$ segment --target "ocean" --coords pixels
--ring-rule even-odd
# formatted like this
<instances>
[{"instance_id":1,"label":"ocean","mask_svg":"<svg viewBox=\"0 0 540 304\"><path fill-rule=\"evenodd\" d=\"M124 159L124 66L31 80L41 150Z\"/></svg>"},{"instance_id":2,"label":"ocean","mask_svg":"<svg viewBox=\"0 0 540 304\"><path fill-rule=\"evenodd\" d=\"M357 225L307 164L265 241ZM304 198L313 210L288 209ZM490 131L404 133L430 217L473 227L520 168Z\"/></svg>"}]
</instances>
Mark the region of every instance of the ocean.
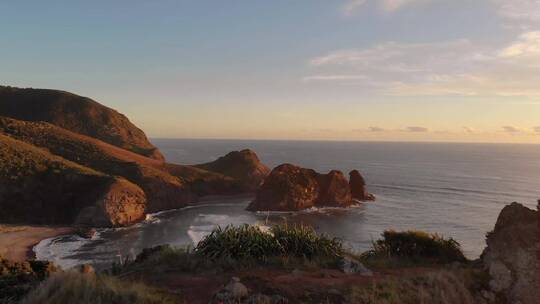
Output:
<instances>
[{"instance_id":1,"label":"ocean","mask_svg":"<svg viewBox=\"0 0 540 304\"><path fill-rule=\"evenodd\" d=\"M291 163L325 172L335 169L341 170L347 175L350 170L358 169L366 179L369 191L378 199L350 209L312 209L296 213L253 213L244 210L252 198L238 197L218 200L196 206L149 215L145 221L134 226L116 229L101 229L91 240L69 235L44 240L34 247L37 258L51 260L66 268L82 263L90 263L99 268L110 266L113 261L134 256L144 248L162 244L192 247L216 226L237 225L245 223L270 226L277 223L308 224L318 231L341 239L350 250L361 252L370 248L372 241L377 239L384 230L422 230L453 238L458 241L468 258L478 258L485 246L485 234L493 229L498 213L506 204L516 201L534 209L540 196L540 145L486 144L351 142L295 141L215 140L153 139L153 143L159 147L170 163L195 164L214 160L230 151L249 148L257 152L261 160L271 168L283 163Z\"/></svg>"}]
</instances>

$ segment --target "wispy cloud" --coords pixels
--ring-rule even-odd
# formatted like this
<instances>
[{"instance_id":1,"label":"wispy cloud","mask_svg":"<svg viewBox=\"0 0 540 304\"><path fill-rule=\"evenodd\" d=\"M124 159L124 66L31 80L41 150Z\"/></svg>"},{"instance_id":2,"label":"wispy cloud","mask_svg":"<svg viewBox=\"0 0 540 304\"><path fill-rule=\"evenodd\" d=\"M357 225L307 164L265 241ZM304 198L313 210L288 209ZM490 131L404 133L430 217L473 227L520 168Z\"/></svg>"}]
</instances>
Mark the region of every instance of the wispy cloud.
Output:
<instances>
[{"instance_id":1,"label":"wispy cloud","mask_svg":"<svg viewBox=\"0 0 540 304\"><path fill-rule=\"evenodd\" d=\"M372 127L374 126L370 127L367 129L371 132L383 132L386 130L380 127Z\"/></svg>"},{"instance_id":2,"label":"wispy cloud","mask_svg":"<svg viewBox=\"0 0 540 304\"><path fill-rule=\"evenodd\" d=\"M517 96L540 97L540 31L530 31L522 34L514 40L501 47L492 47L465 40L459 40L430 43L408 43L386 42L369 48L338 50L313 58L309 61L311 68L318 72L317 80L325 81L324 75L329 75L327 79L339 83L340 79L346 80L349 75L363 75L355 80L357 85L369 86L383 90L385 94L401 96L446 96L450 95L473 96Z\"/></svg>"},{"instance_id":3,"label":"wispy cloud","mask_svg":"<svg viewBox=\"0 0 540 304\"><path fill-rule=\"evenodd\" d=\"M304 83L305 82L327 81L347 81L351 80L353 81L360 80L364 80L368 79L368 77L364 75L311 75L313 76L308 76L303 78Z\"/></svg>"},{"instance_id":4,"label":"wispy cloud","mask_svg":"<svg viewBox=\"0 0 540 304\"><path fill-rule=\"evenodd\" d=\"M431 0L348 0L342 7L342 11L344 15L349 16L354 15L357 11L371 3L375 5L380 9L386 12L391 12L396 11L401 8L414 3L423 2L428 2Z\"/></svg>"},{"instance_id":5,"label":"wispy cloud","mask_svg":"<svg viewBox=\"0 0 540 304\"><path fill-rule=\"evenodd\" d=\"M518 128L513 126L503 126L502 128L503 132L510 133L518 133L522 131Z\"/></svg>"},{"instance_id":6,"label":"wispy cloud","mask_svg":"<svg viewBox=\"0 0 540 304\"><path fill-rule=\"evenodd\" d=\"M533 127L534 132L539 133L540 133L540 126L537 126Z\"/></svg>"},{"instance_id":7,"label":"wispy cloud","mask_svg":"<svg viewBox=\"0 0 540 304\"><path fill-rule=\"evenodd\" d=\"M463 131L470 134L475 133L475 130L474 129L470 127L464 126L463 129Z\"/></svg>"},{"instance_id":8,"label":"wispy cloud","mask_svg":"<svg viewBox=\"0 0 540 304\"><path fill-rule=\"evenodd\" d=\"M416 126L408 126L410 127L406 127L405 131L415 133L424 133L429 131L429 129L424 127Z\"/></svg>"}]
</instances>

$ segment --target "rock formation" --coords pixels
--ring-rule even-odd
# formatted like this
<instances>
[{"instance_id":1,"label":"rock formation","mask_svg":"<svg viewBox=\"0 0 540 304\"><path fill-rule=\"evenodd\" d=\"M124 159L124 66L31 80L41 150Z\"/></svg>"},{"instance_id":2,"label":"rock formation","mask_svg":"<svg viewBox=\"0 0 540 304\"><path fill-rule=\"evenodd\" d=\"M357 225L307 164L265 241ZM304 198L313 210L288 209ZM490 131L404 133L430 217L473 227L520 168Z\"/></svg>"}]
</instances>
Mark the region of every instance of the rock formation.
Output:
<instances>
[{"instance_id":1,"label":"rock formation","mask_svg":"<svg viewBox=\"0 0 540 304\"><path fill-rule=\"evenodd\" d=\"M291 164L283 164L273 169L264 182L257 191L255 200L248 206L248 210L255 211L296 211L313 207L348 207L355 203L352 197L351 190L348 182L342 172L335 170L331 171L327 174L321 174L311 169L302 168ZM365 195L372 197L372 195L366 192Z\"/></svg>"},{"instance_id":2,"label":"rock formation","mask_svg":"<svg viewBox=\"0 0 540 304\"><path fill-rule=\"evenodd\" d=\"M84 219L85 224L106 227L128 225L144 219L146 200L144 193L139 187L121 178L112 177L53 155L44 150L0 134L0 154L3 160L0 164L0 222L17 223L52 224L73 224Z\"/></svg>"},{"instance_id":3,"label":"rock formation","mask_svg":"<svg viewBox=\"0 0 540 304\"><path fill-rule=\"evenodd\" d=\"M482 255L481 259L491 278L489 284L492 291L505 296L508 303L536 304L540 302L539 292L540 288L540 212L529 209L518 203L513 203L503 208L499 215L494 230L487 235L487 246Z\"/></svg>"},{"instance_id":4,"label":"rock formation","mask_svg":"<svg viewBox=\"0 0 540 304\"><path fill-rule=\"evenodd\" d=\"M233 151L224 156L219 158L215 161L203 164L195 165L195 167L214 172L233 178L239 181L243 188L247 191L254 191L261 185L265 178L270 172L269 168L262 163L254 151L247 149L239 151Z\"/></svg>"},{"instance_id":5,"label":"rock formation","mask_svg":"<svg viewBox=\"0 0 540 304\"><path fill-rule=\"evenodd\" d=\"M133 152L159 160L164 159L158 149L149 142L144 132L131 123L126 116L91 99L63 91L43 89L28 89L0 86L0 115L26 121L44 121L74 132L92 137Z\"/></svg>"},{"instance_id":6,"label":"rock formation","mask_svg":"<svg viewBox=\"0 0 540 304\"><path fill-rule=\"evenodd\" d=\"M149 143L143 132L132 124L125 116L92 100L62 91L34 89L20 89L0 86L0 133L3 151L0 155L0 222L55 224L75 224L85 226L117 226L128 225L144 219L145 213L178 208L197 201L199 196L208 195L235 194L254 191L268 173L268 168L261 163L254 151L246 150L233 152L213 162L196 166L189 166L166 163L157 149Z\"/></svg>"},{"instance_id":7,"label":"rock formation","mask_svg":"<svg viewBox=\"0 0 540 304\"><path fill-rule=\"evenodd\" d=\"M358 170L352 170L349 174L349 183L351 191L352 198L361 201L372 201L376 198L371 194L367 192L365 180Z\"/></svg>"}]
</instances>

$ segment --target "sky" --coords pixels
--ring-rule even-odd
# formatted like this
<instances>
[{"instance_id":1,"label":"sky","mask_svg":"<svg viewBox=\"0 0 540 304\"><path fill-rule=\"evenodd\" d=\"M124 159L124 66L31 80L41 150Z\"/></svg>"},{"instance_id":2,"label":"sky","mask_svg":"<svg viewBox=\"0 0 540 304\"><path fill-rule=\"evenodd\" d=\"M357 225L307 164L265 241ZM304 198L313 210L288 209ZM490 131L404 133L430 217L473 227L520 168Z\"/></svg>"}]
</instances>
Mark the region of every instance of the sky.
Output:
<instances>
[{"instance_id":1,"label":"sky","mask_svg":"<svg viewBox=\"0 0 540 304\"><path fill-rule=\"evenodd\" d=\"M100 1L4 1L0 2L0 84L22 87L61 89L92 98L123 113L153 138L219 138L329 140L497 142L540 143L540 0L284 0Z\"/></svg>"}]
</instances>

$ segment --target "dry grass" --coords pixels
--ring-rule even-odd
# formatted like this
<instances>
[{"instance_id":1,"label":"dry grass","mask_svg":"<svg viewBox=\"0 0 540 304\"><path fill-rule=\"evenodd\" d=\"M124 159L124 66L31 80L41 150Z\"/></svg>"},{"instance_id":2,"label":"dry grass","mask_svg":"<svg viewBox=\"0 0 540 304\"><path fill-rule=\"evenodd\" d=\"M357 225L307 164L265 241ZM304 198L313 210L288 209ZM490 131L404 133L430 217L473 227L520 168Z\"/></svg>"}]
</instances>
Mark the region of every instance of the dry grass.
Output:
<instances>
[{"instance_id":1,"label":"dry grass","mask_svg":"<svg viewBox=\"0 0 540 304\"><path fill-rule=\"evenodd\" d=\"M440 271L404 278L394 278L375 280L371 286L352 287L349 298L351 303L366 304L473 304L477 303L474 296L467 285L461 272Z\"/></svg>"},{"instance_id":2,"label":"dry grass","mask_svg":"<svg viewBox=\"0 0 540 304\"><path fill-rule=\"evenodd\" d=\"M63 272L52 276L33 291L20 303L25 304L70 304L74 303L83 304L157 304L180 303L179 299L149 287L140 283L120 281L119 279L105 275L86 274L82 274L75 272Z\"/></svg>"}]
</instances>

